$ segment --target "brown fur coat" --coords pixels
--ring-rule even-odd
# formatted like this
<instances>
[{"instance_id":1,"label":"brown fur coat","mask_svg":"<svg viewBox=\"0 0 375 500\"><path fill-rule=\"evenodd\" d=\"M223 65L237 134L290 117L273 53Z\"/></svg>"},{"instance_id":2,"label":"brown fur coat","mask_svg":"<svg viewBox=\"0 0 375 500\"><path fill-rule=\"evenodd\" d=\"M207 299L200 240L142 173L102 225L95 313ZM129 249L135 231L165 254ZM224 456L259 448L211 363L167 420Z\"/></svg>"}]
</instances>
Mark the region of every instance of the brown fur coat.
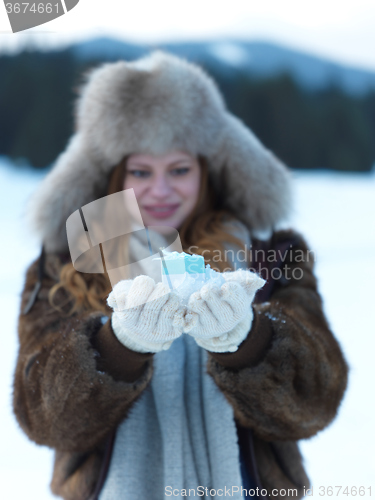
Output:
<instances>
[{"instance_id":1,"label":"brown fur coat","mask_svg":"<svg viewBox=\"0 0 375 500\"><path fill-rule=\"evenodd\" d=\"M270 494L272 489L297 488L298 495L275 496L275 498L300 498L309 484L296 441L313 436L328 425L336 415L347 384L347 364L325 318L313 271L313 259L303 238L296 232L290 230L275 232L268 248L287 251L285 260L280 265L282 276L274 281L270 280L263 291L257 294L254 304L254 320L248 336L236 353L209 353L208 371L231 404L240 429L252 429L255 464L262 485ZM153 355L132 352L118 342L108 321L103 325L98 311L65 318L48 304L48 292L58 278L62 262L58 254L47 254L44 279L38 297L30 312L19 319L19 352L14 382L14 411L21 428L35 442L55 449L55 463L51 487L53 492L67 500L87 500L94 491L102 464L107 437L126 416L134 401L140 396L152 377ZM38 259L28 269L22 299L21 310L25 307L37 280ZM292 271L297 268L302 269L302 279L298 271L292 278Z\"/></svg>"}]
</instances>

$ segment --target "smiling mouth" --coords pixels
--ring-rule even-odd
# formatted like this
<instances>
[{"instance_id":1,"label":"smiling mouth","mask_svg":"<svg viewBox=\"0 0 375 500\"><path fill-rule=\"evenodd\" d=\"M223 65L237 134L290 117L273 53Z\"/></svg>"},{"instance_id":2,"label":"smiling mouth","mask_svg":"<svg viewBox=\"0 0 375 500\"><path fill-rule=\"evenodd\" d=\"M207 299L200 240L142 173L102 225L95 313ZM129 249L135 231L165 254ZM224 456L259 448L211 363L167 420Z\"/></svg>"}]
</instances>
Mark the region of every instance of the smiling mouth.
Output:
<instances>
[{"instance_id":1,"label":"smiling mouth","mask_svg":"<svg viewBox=\"0 0 375 500\"><path fill-rule=\"evenodd\" d=\"M179 205L180 204L175 204L171 205L165 205L149 206L145 206L143 207L149 215L150 215L156 218L167 218L174 214L177 209L178 209Z\"/></svg>"}]
</instances>

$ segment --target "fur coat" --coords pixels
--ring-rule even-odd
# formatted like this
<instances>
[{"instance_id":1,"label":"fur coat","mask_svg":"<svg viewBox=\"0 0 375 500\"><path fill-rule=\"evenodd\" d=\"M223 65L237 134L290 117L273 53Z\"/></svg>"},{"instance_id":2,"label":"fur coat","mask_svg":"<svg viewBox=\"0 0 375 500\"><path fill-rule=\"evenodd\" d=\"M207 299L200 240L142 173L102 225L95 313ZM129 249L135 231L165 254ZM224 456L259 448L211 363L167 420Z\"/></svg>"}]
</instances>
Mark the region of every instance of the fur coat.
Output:
<instances>
[{"instance_id":1,"label":"fur coat","mask_svg":"<svg viewBox=\"0 0 375 500\"><path fill-rule=\"evenodd\" d=\"M313 261L302 235L290 230L277 231L267 244L256 241L252 244L287 257L281 262L266 265L282 269L281 279L270 280L257 296L254 305L254 320L248 336L235 353L210 353L207 369L234 409L240 444L247 454L248 468L260 488L265 488L270 496L273 489L298 490L285 496L300 499L309 484L296 441L313 436L328 425L336 415L347 384L347 364L325 318L313 271ZM55 463L51 487L53 492L67 500L89 500L103 477L113 432L152 378L153 354L134 353L119 343L112 330L110 321L102 322L103 314L97 311L65 318L48 304L48 291L58 278L60 268L64 261L62 254L47 254L43 281L37 300L28 314L20 314L19 327L20 346L14 382L14 409L18 422L29 438L38 443L55 449ZM28 269L22 299L21 310L25 307L37 281L39 258ZM253 269L258 270L266 263L254 260ZM286 498L283 494L274 498Z\"/></svg>"}]
</instances>

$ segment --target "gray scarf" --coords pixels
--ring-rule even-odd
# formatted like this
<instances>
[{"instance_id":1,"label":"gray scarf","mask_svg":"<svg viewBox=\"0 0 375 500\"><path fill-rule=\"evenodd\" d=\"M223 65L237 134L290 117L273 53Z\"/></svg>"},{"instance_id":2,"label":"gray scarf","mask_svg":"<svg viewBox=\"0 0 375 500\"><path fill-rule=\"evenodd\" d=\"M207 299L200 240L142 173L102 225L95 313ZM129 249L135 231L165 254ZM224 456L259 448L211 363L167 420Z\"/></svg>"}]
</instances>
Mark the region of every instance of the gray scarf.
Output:
<instances>
[{"instance_id":1,"label":"gray scarf","mask_svg":"<svg viewBox=\"0 0 375 500\"><path fill-rule=\"evenodd\" d=\"M154 357L154 373L150 384L133 406L128 415L118 427L109 471L100 496L100 500L136 499L159 500L166 497L181 498L188 496L206 498L215 497L214 490L222 489L222 497L226 488L231 491L232 486L242 486L237 435L232 408L206 371L207 352L198 346L191 336L184 334L175 340L169 350L156 353ZM250 238L246 227L237 222L231 231L250 247ZM131 250L140 258L147 255L148 248L138 242ZM235 268L245 268L249 264L234 259ZM236 254L234 246L227 244L226 248ZM241 493L236 493L231 498L241 498Z\"/></svg>"}]
</instances>

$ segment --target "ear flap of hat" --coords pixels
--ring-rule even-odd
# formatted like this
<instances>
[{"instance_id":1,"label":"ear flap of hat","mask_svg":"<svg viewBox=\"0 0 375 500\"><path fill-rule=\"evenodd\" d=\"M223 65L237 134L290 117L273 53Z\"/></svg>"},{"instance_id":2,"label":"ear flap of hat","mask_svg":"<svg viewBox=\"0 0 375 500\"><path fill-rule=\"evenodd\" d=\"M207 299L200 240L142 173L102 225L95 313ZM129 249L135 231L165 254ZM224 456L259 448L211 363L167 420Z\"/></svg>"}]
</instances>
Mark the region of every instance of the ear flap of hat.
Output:
<instances>
[{"instance_id":1,"label":"ear flap of hat","mask_svg":"<svg viewBox=\"0 0 375 500\"><path fill-rule=\"evenodd\" d=\"M248 128L238 119L227 112L227 125L224 131L219 149L213 160L213 164L220 165L221 175L219 176L217 188L222 195L226 206L234 212L237 217L250 227L253 232L269 231L282 225L290 215L292 204L291 175L288 169L268 150L262 144Z\"/></svg>"},{"instance_id":2,"label":"ear flap of hat","mask_svg":"<svg viewBox=\"0 0 375 500\"><path fill-rule=\"evenodd\" d=\"M80 135L76 134L71 139L66 149L58 158L53 168L47 175L29 201L27 214L31 227L44 244L47 252L68 251L65 221L73 212L90 201L105 195L106 189L105 181L108 176L103 174L103 166L94 163L87 151Z\"/></svg>"}]
</instances>

